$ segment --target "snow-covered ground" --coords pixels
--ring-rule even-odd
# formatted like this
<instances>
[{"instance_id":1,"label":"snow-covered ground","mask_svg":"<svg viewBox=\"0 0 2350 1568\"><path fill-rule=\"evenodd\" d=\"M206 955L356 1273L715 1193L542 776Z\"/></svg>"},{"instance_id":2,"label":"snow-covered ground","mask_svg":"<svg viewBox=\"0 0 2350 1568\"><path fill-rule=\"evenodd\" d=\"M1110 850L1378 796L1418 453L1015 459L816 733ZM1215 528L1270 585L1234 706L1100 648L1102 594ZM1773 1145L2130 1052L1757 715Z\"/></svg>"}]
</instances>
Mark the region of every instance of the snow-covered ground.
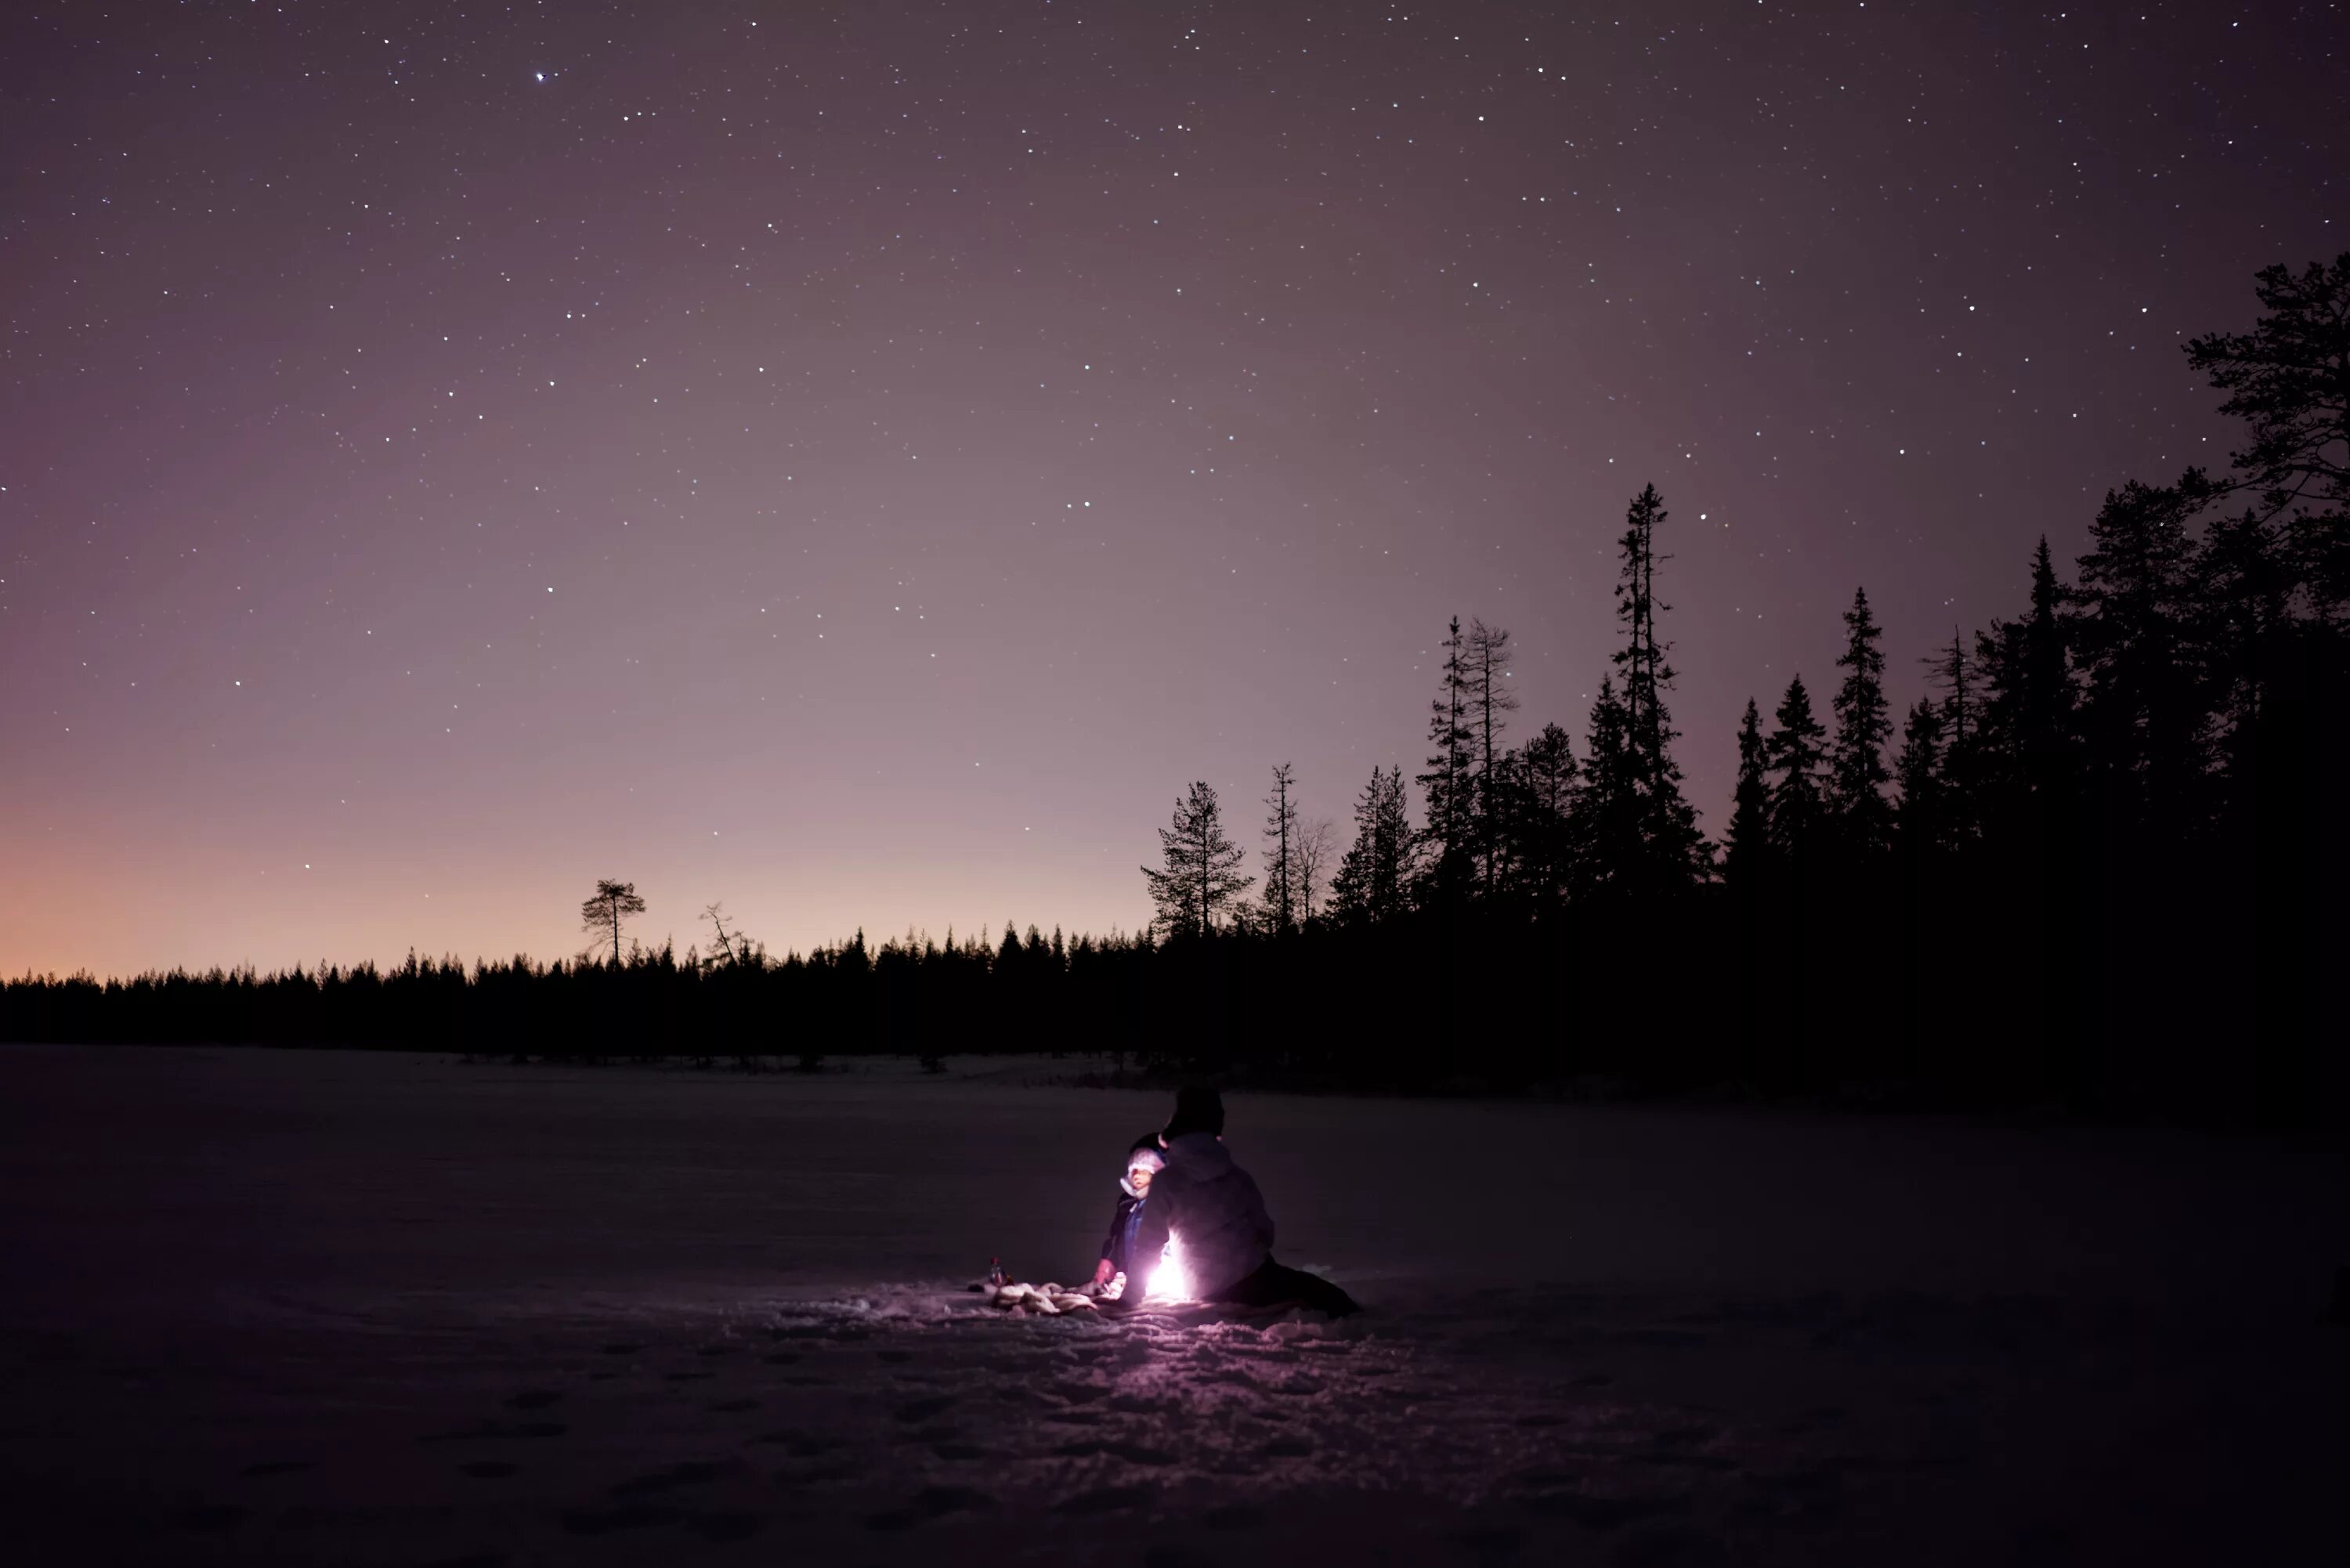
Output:
<instances>
[{"instance_id":1,"label":"snow-covered ground","mask_svg":"<svg viewBox=\"0 0 2350 1568\"><path fill-rule=\"evenodd\" d=\"M444 1057L224 1051L0 1048L0 1521L59 1561L520 1564L719 1560L1223 1563L2299 1562L2331 1548L2350 1456L2350 1330L2316 1322L2350 1242L2350 1184L2340 1155L2201 1136L1695 1110L1232 1096L1228 1142L1268 1195L1285 1262L1331 1273L1371 1309L1356 1321L1184 1323L1001 1317L959 1290L997 1252L1022 1278L1078 1278L1091 1263L1126 1142L1164 1118L1162 1096L1027 1085L998 1065L929 1080L902 1068L809 1078L463 1065Z\"/></svg>"}]
</instances>

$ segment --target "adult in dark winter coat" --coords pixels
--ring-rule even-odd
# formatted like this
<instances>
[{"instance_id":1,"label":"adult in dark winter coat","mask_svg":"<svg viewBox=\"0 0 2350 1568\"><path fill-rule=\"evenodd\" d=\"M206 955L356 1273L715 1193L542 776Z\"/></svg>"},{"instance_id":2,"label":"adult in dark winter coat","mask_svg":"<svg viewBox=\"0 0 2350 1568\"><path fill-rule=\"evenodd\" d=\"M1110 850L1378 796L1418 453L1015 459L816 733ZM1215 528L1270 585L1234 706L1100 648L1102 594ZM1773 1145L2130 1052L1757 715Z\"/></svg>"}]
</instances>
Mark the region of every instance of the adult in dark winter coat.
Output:
<instances>
[{"instance_id":1,"label":"adult in dark winter coat","mask_svg":"<svg viewBox=\"0 0 2350 1568\"><path fill-rule=\"evenodd\" d=\"M1174 1239L1196 1298L1208 1302L1260 1306L1298 1303L1339 1316L1353 1313L1358 1306L1342 1289L1315 1275L1281 1265L1271 1256L1275 1227L1253 1179L1233 1162L1222 1139L1224 1117L1221 1096L1211 1088L1188 1087L1179 1092L1175 1114L1161 1135L1166 1146L1166 1165L1152 1179L1149 1200L1139 1209L1131 1251L1148 1274L1170 1235ZM1135 1276L1130 1271L1128 1294L1136 1294Z\"/></svg>"},{"instance_id":2,"label":"adult in dark winter coat","mask_svg":"<svg viewBox=\"0 0 2350 1568\"><path fill-rule=\"evenodd\" d=\"M1092 1282L1096 1287L1107 1285L1119 1273L1127 1274L1130 1282L1135 1278L1133 1243L1141 1209L1156 1174L1164 1166L1164 1158L1157 1132L1137 1138L1128 1150L1119 1179L1120 1191Z\"/></svg>"}]
</instances>

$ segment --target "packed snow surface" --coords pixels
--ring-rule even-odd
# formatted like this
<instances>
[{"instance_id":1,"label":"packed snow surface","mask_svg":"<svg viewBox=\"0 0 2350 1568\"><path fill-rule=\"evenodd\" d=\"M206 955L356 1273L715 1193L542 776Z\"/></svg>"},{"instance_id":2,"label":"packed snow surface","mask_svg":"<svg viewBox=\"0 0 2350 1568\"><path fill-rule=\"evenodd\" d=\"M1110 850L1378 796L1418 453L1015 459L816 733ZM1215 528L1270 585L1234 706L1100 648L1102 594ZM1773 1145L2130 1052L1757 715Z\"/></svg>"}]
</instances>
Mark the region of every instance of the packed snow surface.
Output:
<instances>
[{"instance_id":1,"label":"packed snow surface","mask_svg":"<svg viewBox=\"0 0 2350 1568\"><path fill-rule=\"evenodd\" d=\"M2339 1154L2207 1136L1752 1112L1230 1096L1228 1143L1267 1195L1284 1262L1329 1273L1368 1309L1347 1323L1158 1310L1121 1322L998 1313L965 1288L998 1253L1015 1278L1077 1280L1090 1272L1128 1141L1165 1118L1163 1096L1028 1085L1000 1064L812 1075L496 1067L437 1056L178 1050L0 1048L0 1518L57 1561L503 1564L689 1562L1264 1563L2260 1562L2303 1559L2349 1467L2350 1328L2319 1324L2335 1266L2350 1262L2349 1187Z\"/></svg>"}]
</instances>

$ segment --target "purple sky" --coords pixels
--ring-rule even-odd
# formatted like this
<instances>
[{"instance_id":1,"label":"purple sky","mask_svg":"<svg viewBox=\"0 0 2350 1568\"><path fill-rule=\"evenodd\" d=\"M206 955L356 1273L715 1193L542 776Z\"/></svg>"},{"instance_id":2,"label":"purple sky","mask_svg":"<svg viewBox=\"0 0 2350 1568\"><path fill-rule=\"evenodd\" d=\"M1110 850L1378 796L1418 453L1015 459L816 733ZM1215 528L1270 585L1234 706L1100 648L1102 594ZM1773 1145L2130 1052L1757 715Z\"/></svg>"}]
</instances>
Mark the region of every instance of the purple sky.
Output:
<instances>
[{"instance_id":1,"label":"purple sky","mask_svg":"<svg viewBox=\"0 0 2350 1568\"><path fill-rule=\"evenodd\" d=\"M2038 533L2069 562L2106 486L2222 459L2229 437L2176 346L2251 319L2251 273L2350 250L2350 19L2334 5L2043 9L1880 3L1480 6L785 4L11 6L0 27L0 970L577 950L577 907L599 875L632 878L681 949L712 899L775 948L919 927L1138 927L1149 914L1139 866L1188 780L1209 779L1253 840L1270 763L1294 761L1309 813L1341 818L1374 763L1420 764L1434 645L1453 612L1517 634L1518 738L1554 719L1576 734L1612 646L1613 540L1641 483L1662 489L1681 756L1709 833L1724 818L1737 711L1799 670L1824 698L1853 587L1876 601L1901 704L1930 642L2017 608Z\"/></svg>"}]
</instances>

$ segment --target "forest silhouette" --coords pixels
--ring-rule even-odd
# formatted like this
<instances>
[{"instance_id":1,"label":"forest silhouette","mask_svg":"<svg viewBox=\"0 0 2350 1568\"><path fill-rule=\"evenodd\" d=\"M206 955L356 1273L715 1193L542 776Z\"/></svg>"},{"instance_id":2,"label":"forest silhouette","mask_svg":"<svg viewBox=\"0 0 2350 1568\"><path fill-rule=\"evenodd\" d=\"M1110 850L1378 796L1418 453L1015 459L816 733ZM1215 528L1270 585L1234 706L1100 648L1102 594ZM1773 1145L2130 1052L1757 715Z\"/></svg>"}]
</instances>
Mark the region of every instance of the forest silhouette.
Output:
<instances>
[{"instance_id":1,"label":"forest silhouette","mask_svg":"<svg viewBox=\"0 0 2350 1568\"><path fill-rule=\"evenodd\" d=\"M2334 263L2261 272L2254 329L2193 339L2185 351L2247 433L2227 469L2110 490L2068 579L2042 539L2016 618L1935 641L1927 695L1896 722L1886 696L1883 630L1856 588L1834 677L1753 694L1739 731L1736 794L1717 843L1702 836L1673 756L1667 509L1652 485L1631 501L1618 546L1620 642L1577 739L1554 722L1513 745L1507 630L1451 622L1422 762L1374 768L1335 866L1326 826L1299 821L1292 769L1274 769L1257 870L1209 784L1188 786L1144 875L1158 915L1136 934L855 939L776 959L709 909L710 949L622 945L621 922L644 908L629 883L602 881L582 912L598 942L575 959L148 973L126 980L28 975L0 985L0 1039L430 1047L577 1062L674 1057L748 1064L881 1053L1115 1051L1141 1068L1346 1087L1816 1095L2289 1125L2350 1120L2339 984L2350 691L2350 263Z\"/></svg>"}]
</instances>

